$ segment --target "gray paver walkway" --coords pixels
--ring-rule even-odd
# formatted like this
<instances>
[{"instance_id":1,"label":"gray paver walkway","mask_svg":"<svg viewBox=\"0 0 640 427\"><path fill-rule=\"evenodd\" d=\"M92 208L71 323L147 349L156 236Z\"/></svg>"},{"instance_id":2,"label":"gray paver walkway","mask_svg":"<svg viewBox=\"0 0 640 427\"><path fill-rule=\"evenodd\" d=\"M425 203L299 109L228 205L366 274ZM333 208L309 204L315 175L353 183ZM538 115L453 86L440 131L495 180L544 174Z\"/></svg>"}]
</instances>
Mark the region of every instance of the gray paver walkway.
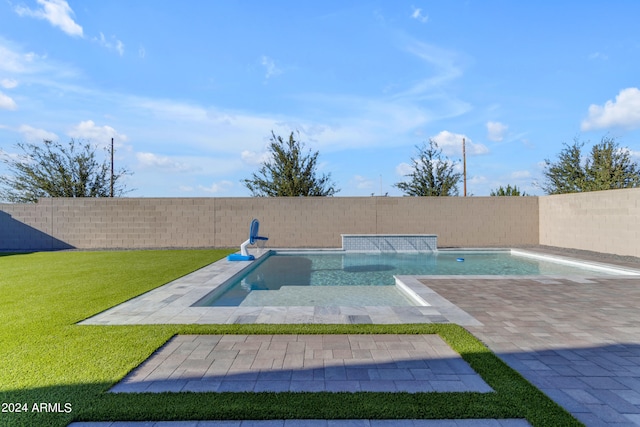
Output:
<instances>
[{"instance_id":1,"label":"gray paver walkway","mask_svg":"<svg viewBox=\"0 0 640 427\"><path fill-rule=\"evenodd\" d=\"M122 381L112 388L110 392L178 392L183 391L204 392L243 391L350 392L364 391L393 392L488 392L493 391L470 366L437 335L182 335L176 336Z\"/></svg>"},{"instance_id":2,"label":"gray paver walkway","mask_svg":"<svg viewBox=\"0 0 640 427\"><path fill-rule=\"evenodd\" d=\"M561 279L475 278L438 279L422 278L423 282L440 295L454 303L480 321L484 325L466 327L513 368L588 426L640 426L640 279L614 276L575 280ZM602 262L602 255L595 255L597 260Z\"/></svg>"}]
</instances>

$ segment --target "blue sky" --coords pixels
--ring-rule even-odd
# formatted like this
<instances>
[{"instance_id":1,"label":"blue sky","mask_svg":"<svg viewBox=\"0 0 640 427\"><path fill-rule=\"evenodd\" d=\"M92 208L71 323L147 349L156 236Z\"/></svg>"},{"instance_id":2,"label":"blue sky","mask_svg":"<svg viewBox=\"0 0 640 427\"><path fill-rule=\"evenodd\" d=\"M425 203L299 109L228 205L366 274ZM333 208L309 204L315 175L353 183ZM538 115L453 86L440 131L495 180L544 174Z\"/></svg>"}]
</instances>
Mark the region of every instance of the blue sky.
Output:
<instances>
[{"instance_id":1,"label":"blue sky","mask_svg":"<svg viewBox=\"0 0 640 427\"><path fill-rule=\"evenodd\" d=\"M541 180L544 158L554 160L564 144L576 138L597 143L603 136L615 137L640 162L640 2L635 0L595 1L501 1L497 0L439 1L246 1L0 0L0 147L8 156L16 152L15 143L51 139L66 143L72 137L105 147L115 138L116 164L135 172L126 180L132 196L163 197L250 196L240 180L251 177L265 157L271 131L285 137L295 130L308 149L319 152L319 173L330 173L340 191L337 196L402 195L392 184L404 180L416 147L432 137L451 160L461 160L462 137L467 141L467 189L474 196L485 196L498 186L517 185L530 194L543 194L533 183Z\"/></svg>"}]
</instances>

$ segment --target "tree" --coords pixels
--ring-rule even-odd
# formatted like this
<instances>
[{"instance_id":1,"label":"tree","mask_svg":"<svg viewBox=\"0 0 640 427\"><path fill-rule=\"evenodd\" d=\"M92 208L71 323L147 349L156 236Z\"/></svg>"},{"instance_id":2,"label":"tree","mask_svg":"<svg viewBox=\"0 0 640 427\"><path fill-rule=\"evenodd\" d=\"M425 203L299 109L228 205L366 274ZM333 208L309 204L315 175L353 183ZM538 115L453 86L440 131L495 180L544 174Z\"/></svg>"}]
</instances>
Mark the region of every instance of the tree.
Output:
<instances>
[{"instance_id":1,"label":"tree","mask_svg":"<svg viewBox=\"0 0 640 427\"><path fill-rule=\"evenodd\" d=\"M22 152L15 157L2 152L2 161L9 169L10 175L0 176L0 199L6 200L10 202L37 202L40 197L110 197L111 187L111 169L107 160L100 162L96 155L96 147L88 143L80 144L72 139L67 146L48 140L44 140L43 144L27 143L18 143L17 148ZM122 177L132 173L124 168L113 174L114 195L120 196L129 190L118 182Z\"/></svg>"},{"instance_id":2,"label":"tree","mask_svg":"<svg viewBox=\"0 0 640 427\"><path fill-rule=\"evenodd\" d=\"M582 155L582 150L584 143L575 139L572 145L565 144L556 163L545 158L544 183L539 187L548 194L560 194L636 187L640 186L640 166L631 160L630 151L626 148L620 148L615 138L603 137L600 143L594 145L591 150L590 156L583 160Z\"/></svg>"},{"instance_id":3,"label":"tree","mask_svg":"<svg viewBox=\"0 0 640 427\"><path fill-rule=\"evenodd\" d=\"M409 182L400 182L393 185L403 191L405 195L412 196L458 196L458 191L457 186L462 178L462 174L454 171L456 164L450 161L447 157L443 155L436 142L430 139L429 144L423 143L422 146L416 146L418 153L416 157L412 158L413 171L405 176L410 178Z\"/></svg>"},{"instance_id":4,"label":"tree","mask_svg":"<svg viewBox=\"0 0 640 427\"><path fill-rule=\"evenodd\" d=\"M501 186L497 189L490 192L490 196L527 196L526 192L521 192L519 188L515 185L512 187L511 185L507 185L506 189Z\"/></svg>"},{"instance_id":5,"label":"tree","mask_svg":"<svg viewBox=\"0 0 640 427\"><path fill-rule=\"evenodd\" d=\"M612 189L631 188L640 186L640 168L638 164L631 161L629 148L620 148L617 143L613 138L602 138L601 142L593 146L591 152L591 157L587 159L585 168L587 180L587 188L583 191L596 191Z\"/></svg>"},{"instance_id":6,"label":"tree","mask_svg":"<svg viewBox=\"0 0 640 427\"><path fill-rule=\"evenodd\" d=\"M241 180L251 192L252 196L265 197L332 196L339 191L331 181L330 174L323 175L319 177L315 176L319 152L303 154L304 144L294 138L293 131L286 142L281 136L276 136L272 130L272 135L268 149L271 158L264 162L258 173L253 173L252 178Z\"/></svg>"}]
</instances>

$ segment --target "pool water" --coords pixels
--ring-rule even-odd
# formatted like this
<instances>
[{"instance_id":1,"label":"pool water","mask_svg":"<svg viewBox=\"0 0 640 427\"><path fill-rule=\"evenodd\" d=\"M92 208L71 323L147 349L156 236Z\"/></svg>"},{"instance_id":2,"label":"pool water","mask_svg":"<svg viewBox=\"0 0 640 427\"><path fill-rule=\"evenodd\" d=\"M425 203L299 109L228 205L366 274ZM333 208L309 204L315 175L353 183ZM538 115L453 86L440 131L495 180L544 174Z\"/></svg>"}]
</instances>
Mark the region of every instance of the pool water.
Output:
<instances>
[{"instance_id":1,"label":"pool water","mask_svg":"<svg viewBox=\"0 0 640 427\"><path fill-rule=\"evenodd\" d=\"M339 305L349 306L378 305L415 305L417 303L395 289L395 275L561 275L565 276L604 275L604 271L587 270L562 263L513 255L508 251L479 251L465 252L441 251L433 253L363 253L341 252L308 253L298 252L275 252L258 261L240 277L222 286L198 302L197 306L271 306L312 305L324 306ZM369 292L363 292L363 287L383 287L379 289L369 288Z\"/></svg>"}]
</instances>

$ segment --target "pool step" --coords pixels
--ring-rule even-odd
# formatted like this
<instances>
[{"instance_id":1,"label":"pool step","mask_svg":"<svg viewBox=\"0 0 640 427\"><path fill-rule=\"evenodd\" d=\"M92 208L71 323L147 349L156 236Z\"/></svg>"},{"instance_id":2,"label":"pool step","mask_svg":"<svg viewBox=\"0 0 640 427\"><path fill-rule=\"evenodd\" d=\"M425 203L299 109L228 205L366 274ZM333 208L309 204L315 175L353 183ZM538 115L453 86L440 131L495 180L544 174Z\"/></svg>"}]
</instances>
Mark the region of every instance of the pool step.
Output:
<instances>
[{"instance_id":1,"label":"pool step","mask_svg":"<svg viewBox=\"0 0 640 427\"><path fill-rule=\"evenodd\" d=\"M249 293L240 306L391 306L412 306L417 305L405 296L394 286L283 286L278 290L254 290Z\"/></svg>"}]
</instances>

